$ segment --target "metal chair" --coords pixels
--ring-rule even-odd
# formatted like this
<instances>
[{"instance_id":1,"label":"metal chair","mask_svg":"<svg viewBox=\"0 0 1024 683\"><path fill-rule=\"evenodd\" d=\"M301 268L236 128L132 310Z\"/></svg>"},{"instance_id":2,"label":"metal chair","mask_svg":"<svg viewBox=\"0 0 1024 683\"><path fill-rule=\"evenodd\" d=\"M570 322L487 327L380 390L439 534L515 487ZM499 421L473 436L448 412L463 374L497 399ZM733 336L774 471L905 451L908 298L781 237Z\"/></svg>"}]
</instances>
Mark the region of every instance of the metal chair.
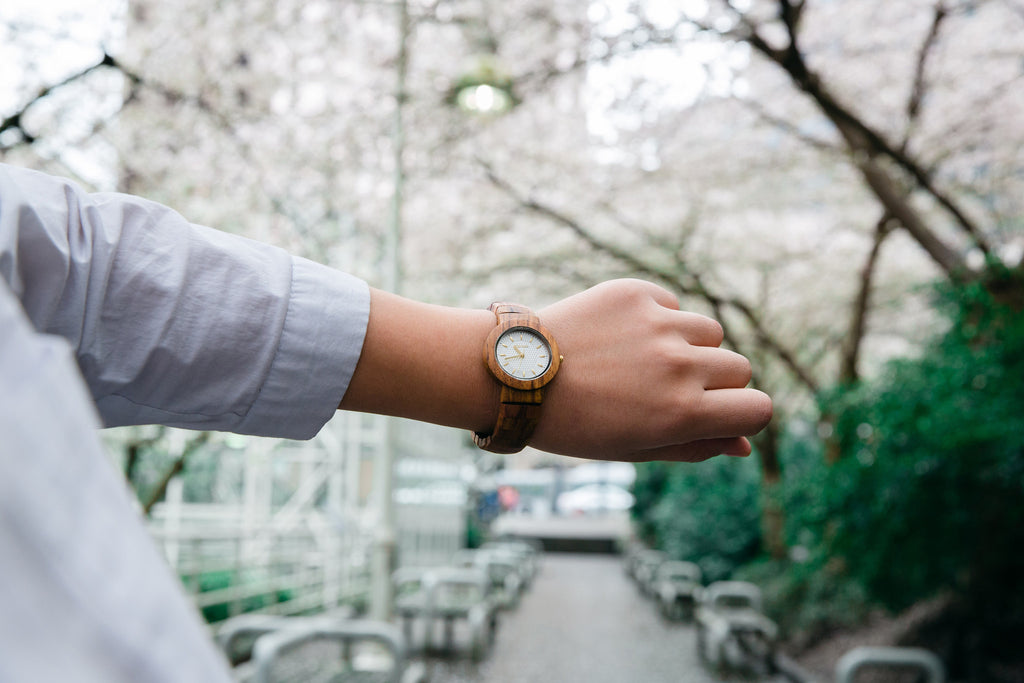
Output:
<instances>
[{"instance_id":1,"label":"metal chair","mask_svg":"<svg viewBox=\"0 0 1024 683\"><path fill-rule=\"evenodd\" d=\"M940 659L933 653L925 649L904 647L857 647L844 654L836 664L836 683L854 683L857 672L864 668L874 667L915 669L921 672L928 683L945 683L946 676L944 667Z\"/></svg>"},{"instance_id":2,"label":"metal chair","mask_svg":"<svg viewBox=\"0 0 1024 683\"><path fill-rule=\"evenodd\" d=\"M307 644L317 641L331 641L341 644L341 671L330 679L332 683L343 681L366 683L424 683L426 674L423 664L408 662L405 640L399 630L392 625L378 622L353 620L346 622L328 623L324 621L284 629L259 637L253 649L251 683L278 683L282 680L309 681L308 673L299 673L293 679L281 664L287 655ZM366 649L367 644L374 649Z\"/></svg>"}]
</instances>

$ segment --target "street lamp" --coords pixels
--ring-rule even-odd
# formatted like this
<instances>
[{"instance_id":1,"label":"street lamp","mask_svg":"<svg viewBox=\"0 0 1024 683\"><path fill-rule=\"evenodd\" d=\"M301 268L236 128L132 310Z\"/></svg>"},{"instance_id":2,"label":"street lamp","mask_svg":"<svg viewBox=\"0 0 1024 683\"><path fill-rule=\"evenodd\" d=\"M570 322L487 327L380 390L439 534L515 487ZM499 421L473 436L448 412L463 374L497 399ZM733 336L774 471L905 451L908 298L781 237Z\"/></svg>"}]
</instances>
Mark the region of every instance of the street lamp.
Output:
<instances>
[{"instance_id":1,"label":"street lamp","mask_svg":"<svg viewBox=\"0 0 1024 683\"><path fill-rule=\"evenodd\" d=\"M499 115L508 111L520 102L514 92L512 79L499 65L496 56L489 54L475 56L449 92L448 101L463 110L474 114Z\"/></svg>"},{"instance_id":2,"label":"street lamp","mask_svg":"<svg viewBox=\"0 0 1024 683\"><path fill-rule=\"evenodd\" d=\"M373 497L379 514L371 555L370 615L375 619L388 620L393 612L392 573L396 567L397 534L394 501L394 466L398 450L398 418L388 417L384 423L384 438L375 460ZM392 124L392 138L394 161L393 192L386 246L386 262L385 287L396 294L401 294L403 277L400 246L402 241L405 182L404 156L406 140L403 112L408 97L407 84L411 19L407 0L399 0L397 4L398 42L395 75L395 105ZM449 100L464 111L499 116L519 102L512 91L512 79L499 68L495 57L488 55L474 59L469 68L450 90Z\"/></svg>"}]
</instances>

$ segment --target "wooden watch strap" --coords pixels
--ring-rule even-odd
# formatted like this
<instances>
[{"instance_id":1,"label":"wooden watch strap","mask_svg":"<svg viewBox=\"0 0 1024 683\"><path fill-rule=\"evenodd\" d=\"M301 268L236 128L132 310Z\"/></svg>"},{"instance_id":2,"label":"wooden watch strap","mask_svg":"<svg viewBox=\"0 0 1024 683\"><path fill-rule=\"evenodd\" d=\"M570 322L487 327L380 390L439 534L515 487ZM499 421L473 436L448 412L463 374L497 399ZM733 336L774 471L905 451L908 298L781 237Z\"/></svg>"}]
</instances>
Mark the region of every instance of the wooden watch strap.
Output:
<instances>
[{"instance_id":1,"label":"wooden watch strap","mask_svg":"<svg viewBox=\"0 0 1024 683\"><path fill-rule=\"evenodd\" d=\"M535 318L532 311L527 307L519 304L503 302L495 302L490 305L488 310L494 312L498 321L502 323L502 316L513 315L520 315L528 319Z\"/></svg>"},{"instance_id":2,"label":"wooden watch strap","mask_svg":"<svg viewBox=\"0 0 1024 683\"><path fill-rule=\"evenodd\" d=\"M540 389L528 391L517 390L507 386L502 386L497 421L490 435L474 434L474 441L481 448L495 453L508 454L519 452L523 448L535 429L540 419L542 393Z\"/></svg>"},{"instance_id":3,"label":"wooden watch strap","mask_svg":"<svg viewBox=\"0 0 1024 683\"><path fill-rule=\"evenodd\" d=\"M495 453L508 454L519 452L523 449L539 422L543 392L540 387L529 389L518 389L502 384L499 402L498 416L494 427L490 434L474 433L474 441L481 448ZM518 304L503 302L494 302L489 308L495 315L498 325L507 324L520 324L526 327L536 327L540 322L529 308Z\"/></svg>"}]
</instances>

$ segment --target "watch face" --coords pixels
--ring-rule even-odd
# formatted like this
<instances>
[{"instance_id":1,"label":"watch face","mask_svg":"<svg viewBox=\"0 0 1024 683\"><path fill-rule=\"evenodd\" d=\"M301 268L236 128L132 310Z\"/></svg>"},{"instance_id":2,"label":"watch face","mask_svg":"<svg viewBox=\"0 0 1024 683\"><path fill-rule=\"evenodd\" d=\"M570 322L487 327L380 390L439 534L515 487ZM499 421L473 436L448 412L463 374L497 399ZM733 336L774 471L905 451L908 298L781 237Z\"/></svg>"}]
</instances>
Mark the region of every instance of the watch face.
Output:
<instances>
[{"instance_id":1,"label":"watch face","mask_svg":"<svg viewBox=\"0 0 1024 683\"><path fill-rule=\"evenodd\" d=\"M544 374L551 365L551 354L549 346L543 336L528 328L513 328L501 334L496 343L495 351L498 364L504 372L517 379L524 380L533 380Z\"/></svg>"}]
</instances>

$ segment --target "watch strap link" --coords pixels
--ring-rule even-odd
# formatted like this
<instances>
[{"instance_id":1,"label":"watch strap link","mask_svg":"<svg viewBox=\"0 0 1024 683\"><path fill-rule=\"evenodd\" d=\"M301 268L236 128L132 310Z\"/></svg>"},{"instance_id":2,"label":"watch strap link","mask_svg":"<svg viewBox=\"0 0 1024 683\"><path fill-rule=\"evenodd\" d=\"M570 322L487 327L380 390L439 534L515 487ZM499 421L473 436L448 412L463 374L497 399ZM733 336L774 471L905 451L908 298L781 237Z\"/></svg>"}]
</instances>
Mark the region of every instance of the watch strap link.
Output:
<instances>
[{"instance_id":1,"label":"watch strap link","mask_svg":"<svg viewBox=\"0 0 1024 683\"><path fill-rule=\"evenodd\" d=\"M502 385L497 419L493 431L488 435L474 433L474 442L481 448L495 453L508 454L520 452L538 424L541 414L542 389L525 391Z\"/></svg>"},{"instance_id":2,"label":"watch strap link","mask_svg":"<svg viewBox=\"0 0 1024 683\"><path fill-rule=\"evenodd\" d=\"M512 316L521 316L524 323L532 320L536 321L536 318L531 310L527 307L519 304L503 302L495 302L490 305L488 310L492 311L495 315L498 322L501 323L506 321Z\"/></svg>"}]
</instances>

